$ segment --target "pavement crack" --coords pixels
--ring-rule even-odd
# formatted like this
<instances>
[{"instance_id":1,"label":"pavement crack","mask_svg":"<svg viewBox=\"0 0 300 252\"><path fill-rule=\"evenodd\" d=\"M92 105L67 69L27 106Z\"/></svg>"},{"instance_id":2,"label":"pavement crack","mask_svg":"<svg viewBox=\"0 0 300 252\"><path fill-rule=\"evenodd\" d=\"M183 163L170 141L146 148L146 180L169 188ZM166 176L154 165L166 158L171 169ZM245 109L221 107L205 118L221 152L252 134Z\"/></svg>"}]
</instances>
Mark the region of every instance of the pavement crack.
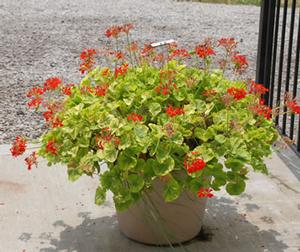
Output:
<instances>
[{"instance_id":1,"label":"pavement crack","mask_svg":"<svg viewBox=\"0 0 300 252\"><path fill-rule=\"evenodd\" d=\"M274 179L278 181L280 185L284 186L285 188L291 191L292 191L297 194L300 194L300 192L293 188L287 184L281 179L278 177L274 175L271 174L269 175L271 179Z\"/></svg>"}]
</instances>

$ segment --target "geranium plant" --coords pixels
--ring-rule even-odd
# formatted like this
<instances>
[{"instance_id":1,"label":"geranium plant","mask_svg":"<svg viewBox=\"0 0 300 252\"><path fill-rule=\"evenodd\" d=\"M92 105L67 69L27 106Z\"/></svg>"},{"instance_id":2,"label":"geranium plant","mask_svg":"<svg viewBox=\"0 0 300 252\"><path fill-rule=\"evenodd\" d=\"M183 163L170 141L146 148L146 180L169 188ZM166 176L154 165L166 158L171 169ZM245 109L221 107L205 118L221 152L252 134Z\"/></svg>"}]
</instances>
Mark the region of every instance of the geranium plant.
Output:
<instances>
[{"instance_id":1,"label":"geranium plant","mask_svg":"<svg viewBox=\"0 0 300 252\"><path fill-rule=\"evenodd\" d=\"M105 33L108 38L115 40L116 49L86 49L81 54L80 72L85 76L79 84L67 84L57 77L47 79L43 86L33 87L27 94L29 100L28 105L44 116L48 129L41 137L39 150L25 159L29 170L37 163L37 156L45 158L50 165L58 163L66 165L70 181L76 181L81 175L99 176L100 180L95 199L97 204L104 203L107 190L112 192L117 211L127 209L130 205L140 199L144 192L151 189L155 180L160 179L165 181L163 196L166 202L175 201L184 189L193 192L201 198L213 197L215 192L224 186L230 195L239 195L245 190L247 175L250 170L268 173L263 158L271 154L271 146L278 137L272 118L273 112L261 98L268 90L262 85L249 80L243 80L240 76L245 72L248 65L246 57L237 51L237 42L232 38L208 39L191 50L180 48L174 43L167 46L167 51L154 48L149 44L141 47L130 36L132 24L110 27ZM12 155L17 156L25 152L26 140L18 135L11 149ZM290 112L300 113L300 106L292 99L286 102ZM97 65L97 56L107 57L109 64L103 66ZM233 72L234 80L224 77ZM56 93L54 98L49 98L52 92ZM107 168L103 169L102 163L107 163Z\"/></svg>"}]
</instances>

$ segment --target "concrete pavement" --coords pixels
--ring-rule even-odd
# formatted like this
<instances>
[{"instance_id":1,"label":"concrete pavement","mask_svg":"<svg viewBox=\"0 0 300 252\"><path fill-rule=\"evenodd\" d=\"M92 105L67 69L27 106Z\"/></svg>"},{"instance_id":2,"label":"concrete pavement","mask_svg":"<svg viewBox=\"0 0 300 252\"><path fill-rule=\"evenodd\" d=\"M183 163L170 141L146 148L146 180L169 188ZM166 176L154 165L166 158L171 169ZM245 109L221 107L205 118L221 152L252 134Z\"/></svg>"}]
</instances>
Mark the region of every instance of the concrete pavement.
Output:
<instances>
[{"instance_id":1,"label":"concrete pavement","mask_svg":"<svg viewBox=\"0 0 300 252\"><path fill-rule=\"evenodd\" d=\"M59 166L47 167L45 162L41 161L40 166L28 172L22 160L10 157L8 150L10 146L0 145L0 252L52 252L57 251L98 252L120 252L185 251L179 247L173 249L145 246L129 240L120 234L111 197L103 206L97 206L93 204L94 191L97 186L97 179L85 177L74 183L68 182L65 168ZM222 251L234 252L241 251L251 252L266 251L276 252L285 251L300 251L300 182L278 156L274 154L267 162L270 169L270 176L252 173L245 193L238 197L231 197L222 192L218 192L216 198L210 200L204 222L204 234L200 240L195 240L185 246L186 251L205 251L209 252Z\"/></svg>"}]
</instances>

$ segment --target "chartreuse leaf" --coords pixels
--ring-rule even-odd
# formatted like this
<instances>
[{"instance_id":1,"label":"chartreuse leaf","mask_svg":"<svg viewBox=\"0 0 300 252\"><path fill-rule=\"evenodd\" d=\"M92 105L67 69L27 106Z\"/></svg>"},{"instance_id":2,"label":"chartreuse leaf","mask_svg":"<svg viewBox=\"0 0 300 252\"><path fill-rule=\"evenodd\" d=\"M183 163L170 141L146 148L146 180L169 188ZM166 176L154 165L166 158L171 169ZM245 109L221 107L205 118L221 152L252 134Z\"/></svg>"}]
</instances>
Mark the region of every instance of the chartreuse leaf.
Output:
<instances>
[{"instance_id":1,"label":"chartreuse leaf","mask_svg":"<svg viewBox=\"0 0 300 252\"><path fill-rule=\"evenodd\" d=\"M164 176L166 175L174 169L175 162L174 161L171 157L169 157L162 163L157 163L153 168L155 175L160 176Z\"/></svg>"},{"instance_id":2,"label":"chartreuse leaf","mask_svg":"<svg viewBox=\"0 0 300 252\"><path fill-rule=\"evenodd\" d=\"M153 117L154 117L160 113L161 111L161 105L158 103L150 103L149 106L149 111Z\"/></svg>"},{"instance_id":3,"label":"chartreuse leaf","mask_svg":"<svg viewBox=\"0 0 300 252\"><path fill-rule=\"evenodd\" d=\"M209 128L206 130L198 127L196 128L194 133L196 137L205 142L207 142L209 140L214 138L215 137L215 133L213 129L211 128Z\"/></svg>"},{"instance_id":4,"label":"chartreuse leaf","mask_svg":"<svg viewBox=\"0 0 300 252\"><path fill-rule=\"evenodd\" d=\"M129 186L130 191L134 193L140 192L143 189L144 185L144 181L142 177L136 174L132 174L128 176L128 180Z\"/></svg>"},{"instance_id":5,"label":"chartreuse leaf","mask_svg":"<svg viewBox=\"0 0 300 252\"><path fill-rule=\"evenodd\" d=\"M171 149L171 145L167 143L160 142L160 144L158 146L156 153L156 157L159 162L163 162L164 161L169 157L169 154Z\"/></svg>"},{"instance_id":6,"label":"chartreuse leaf","mask_svg":"<svg viewBox=\"0 0 300 252\"><path fill-rule=\"evenodd\" d=\"M210 161L215 158L217 154L213 151L213 149L209 147L209 144L208 146L202 145L200 146L195 148L194 151L195 152L199 153L203 159L206 163Z\"/></svg>"},{"instance_id":7,"label":"chartreuse leaf","mask_svg":"<svg viewBox=\"0 0 300 252\"><path fill-rule=\"evenodd\" d=\"M117 211L123 211L127 209L132 204L134 200L133 200L132 196L128 190L124 189L122 191L121 189L119 194L115 194L113 198L115 205Z\"/></svg>"},{"instance_id":8,"label":"chartreuse leaf","mask_svg":"<svg viewBox=\"0 0 300 252\"><path fill-rule=\"evenodd\" d=\"M239 195L243 192L244 192L246 185L245 181L243 179L239 178L234 182L229 182L226 186L226 191L231 195Z\"/></svg>"},{"instance_id":9,"label":"chartreuse leaf","mask_svg":"<svg viewBox=\"0 0 300 252\"><path fill-rule=\"evenodd\" d=\"M129 153L131 152L124 150L120 155L118 159L118 166L123 170L129 170L135 167L137 163L137 160L133 153Z\"/></svg>"},{"instance_id":10,"label":"chartreuse leaf","mask_svg":"<svg viewBox=\"0 0 300 252\"><path fill-rule=\"evenodd\" d=\"M251 166L253 167L254 171L258 171L264 173L264 174L268 174L268 170L267 167L263 161L257 158L253 158L251 161Z\"/></svg>"},{"instance_id":11,"label":"chartreuse leaf","mask_svg":"<svg viewBox=\"0 0 300 252\"><path fill-rule=\"evenodd\" d=\"M106 198L106 191L100 186L96 189L95 198L95 203L96 205L100 205L104 203Z\"/></svg>"},{"instance_id":12,"label":"chartreuse leaf","mask_svg":"<svg viewBox=\"0 0 300 252\"><path fill-rule=\"evenodd\" d=\"M234 158L228 158L225 162L225 166L228 168L232 169L234 171L238 171L244 167L245 165L245 163L241 160Z\"/></svg>"},{"instance_id":13,"label":"chartreuse leaf","mask_svg":"<svg viewBox=\"0 0 300 252\"><path fill-rule=\"evenodd\" d=\"M170 202L176 200L180 195L181 191L181 187L179 183L173 178L171 178L166 184L164 187L163 192L163 196L166 202Z\"/></svg>"},{"instance_id":14,"label":"chartreuse leaf","mask_svg":"<svg viewBox=\"0 0 300 252\"><path fill-rule=\"evenodd\" d=\"M134 128L134 132L135 134L138 138L142 138L146 137L148 131L148 127L144 126L146 125L137 124Z\"/></svg>"},{"instance_id":15,"label":"chartreuse leaf","mask_svg":"<svg viewBox=\"0 0 300 252\"><path fill-rule=\"evenodd\" d=\"M226 139L226 137L222 135L216 135L215 138L216 141L221 144L225 143Z\"/></svg>"},{"instance_id":16,"label":"chartreuse leaf","mask_svg":"<svg viewBox=\"0 0 300 252\"><path fill-rule=\"evenodd\" d=\"M84 172L80 169L75 169L69 168L67 171L68 175L68 179L72 182L73 182L79 179L83 173Z\"/></svg>"},{"instance_id":17,"label":"chartreuse leaf","mask_svg":"<svg viewBox=\"0 0 300 252\"><path fill-rule=\"evenodd\" d=\"M113 143L109 142L110 143L106 143L103 150L98 150L96 154L100 159L105 160L112 163L113 162L115 162L118 156L118 151Z\"/></svg>"}]
</instances>

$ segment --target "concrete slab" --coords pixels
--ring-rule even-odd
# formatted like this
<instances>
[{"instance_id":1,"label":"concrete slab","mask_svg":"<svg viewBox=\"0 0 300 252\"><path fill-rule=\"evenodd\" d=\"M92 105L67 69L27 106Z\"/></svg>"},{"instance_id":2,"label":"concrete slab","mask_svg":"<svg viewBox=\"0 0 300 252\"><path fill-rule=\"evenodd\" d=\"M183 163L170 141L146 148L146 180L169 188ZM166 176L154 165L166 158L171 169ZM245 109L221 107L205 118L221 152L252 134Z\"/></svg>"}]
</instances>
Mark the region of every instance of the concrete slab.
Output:
<instances>
[{"instance_id":1,"label":"concrete slab","mask_svg":"<svg viewBox=\"0 0 300 252\"><path fill-rule=\"evenodd\" d=\"M35 168L31 171L27 171L22 159L14 159L9 156L8 146L0 146L0 221L1 225L0 238L0 252L52 252L56 251L99 252L118 252L125 251L140 252L163 251L205 251L209 252L222 251L234 252L239 251L253 252L264 251L300 251L300 182L275 153L267 162L270 169L270 176L252 173L246 192L238 197L231 197L222 192L217 193L217 197L210 201L207 210L204 223L204 230L207 239L195 240L185 246L172 249L146 246L131 241L122 236L119 231L111 196L105 204L100 207L93 204L94 191L97 186L97 179L83 177L73 184L67 181L66 171L62 166L46 167L46 163L41 162L39 168Z\"/></svg>"}]
</instances>

